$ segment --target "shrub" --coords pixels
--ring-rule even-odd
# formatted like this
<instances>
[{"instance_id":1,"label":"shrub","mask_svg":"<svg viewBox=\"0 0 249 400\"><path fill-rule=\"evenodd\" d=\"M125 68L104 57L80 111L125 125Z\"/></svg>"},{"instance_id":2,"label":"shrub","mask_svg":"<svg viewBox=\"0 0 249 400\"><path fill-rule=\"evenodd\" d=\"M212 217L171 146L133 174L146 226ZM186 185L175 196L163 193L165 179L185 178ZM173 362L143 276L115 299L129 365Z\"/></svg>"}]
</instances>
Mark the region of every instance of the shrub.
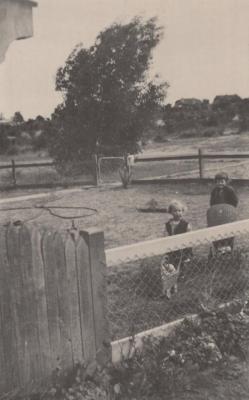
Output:
<instances>
[{"instance_id":1,"label":"shrub","mask_svg":"<svg viewBox=\"0 0 249 400\"><path fill-rule=\"evenodd\" d=\"M17 155L19 151L18 152L18 147L15 145L13 145L9 147L6 153L6 154L10 156Z\"/></svg>"},{"instance_id":2,"label":"shrub","mask_svg":"<svg viewBox=\"0 0 249 400\"><path fill-rule=\"evenodd\" d=\"M131 360L123 360L120 365L114 366L111 372L112 384L120 384L121 399L170 399L189 390L193 389L201 373L211 367L219 369L228 363L228 357L232 355L239 360L245 360L245 345L249 338L249 319L241 314L233 315L222 310L199 316L196 320L186 319L170 336L157 338L150 337L144 340L143 351L137 350Z\"/></svg>"},{"instance_id":3,"label":"shrub","mask_svg":"<svg viewBox=\"0 0 249 400\"><path fill-rule=\"evenodd\" d=\"M217 128L210 128L212 127L204 129L202 135L205 137L213 137L219 135L220 135L220 133Z\"/></svg>"},{"instance_id":4,"label":"shrub","mask_svg":"<svg viewBox=\"0 0 249 400\"><path fill-rule=\"evenodd\" d=\"M161 134L159 134L155 136L154 141L154 142L161 143L166 142L168 141L166 137Z\"/></svg>"}]
</instances>

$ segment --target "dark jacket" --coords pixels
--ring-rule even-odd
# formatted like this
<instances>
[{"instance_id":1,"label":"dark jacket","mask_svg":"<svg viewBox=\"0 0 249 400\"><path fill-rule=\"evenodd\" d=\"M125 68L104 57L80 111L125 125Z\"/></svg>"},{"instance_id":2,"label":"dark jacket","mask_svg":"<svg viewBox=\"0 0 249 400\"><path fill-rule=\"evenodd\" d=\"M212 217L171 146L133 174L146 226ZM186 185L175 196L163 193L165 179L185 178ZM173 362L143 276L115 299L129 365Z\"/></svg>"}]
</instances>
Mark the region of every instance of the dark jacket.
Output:
<instances>
[{"instance_id":1,"label":"dark jacket","mask_svg":"<svg viewBox=\"0 0 249 400\"><path fill-rule=\"evenodd\" d=\"M165 224L167 232L170 236L172 235L185 233L187 232L188 224L189 224L186 220L182 219L180 220L178 225L177 225L173 234L172 229L172 227L170 223L173 220L171 219Z\"/></svg>"},{"instance_id":2,"label":"dark jacket","mask_svg":"<svg viewBox=\"0 0 249 400\"><path fill-rule=\"evenodd\" d=\"M210 202L210 206L223 203L232 205L232 206L236 207L238 203L238 198L233 188L232 187L227 185L228 186L220 187L222 188L216 187L214 188L211 193Z\"/></svg>"},{"instance_id":3,"label":"dark jacket","mask_svg":"<svg viewBox=\"0 0 249 400\"><path fill-rule=\"evenodd\" d=\"M173 264L176 268L181 260L183 262L193 256L192 248L186 248L182 250L171 251L173 252L168 253L169 258L169 262ZM173 220L171 219L165 224L166 230L169 236L185 233L187 232L187 229L189 224L186 220L182 219L180 220L178 225L177 225L173 234L172 230L172 227L170 223Z\"/></svg>"}]
</instances>

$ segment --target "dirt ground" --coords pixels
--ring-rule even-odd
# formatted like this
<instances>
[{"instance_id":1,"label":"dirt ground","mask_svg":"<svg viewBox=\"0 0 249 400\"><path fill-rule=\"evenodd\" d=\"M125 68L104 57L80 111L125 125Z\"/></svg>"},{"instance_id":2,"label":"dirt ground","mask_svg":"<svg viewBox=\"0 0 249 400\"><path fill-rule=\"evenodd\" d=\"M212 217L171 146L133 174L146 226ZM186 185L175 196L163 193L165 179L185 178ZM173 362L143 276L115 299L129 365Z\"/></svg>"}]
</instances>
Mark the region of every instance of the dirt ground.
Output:
<instances>
[{"instance_id":1,"label":"dirt ground","mask_svg":"<svg viewBox=\"0 0 249 400\"><path fill-rule=\"evenodd\" d=\"M206 213L209 203L209 197L212 185L201 185L196 183L185 185L177 184L133 185L124 190L120 185L116 186L106 186L95 188L82 189L80 192L62 193L54 191L48 192L47 198L36 199L19 202L12 202L8 204L0 204L0 223L4 224L9 220L28 220L32 218L34 223L48 225L63 231L70 228L72 223L71 219L64 219L52 216L47 212L34 209L17 209L36 205L47 205L73 207L81 206L95 208L97 212L88 217L89 210L66 209L54 210L62 216L75 217L75 224L81 229L86 229L90 227L97 227L105 232L105 248L110 248L156 238L163 236L165 223L170 216L165 213L144 213L137 210L153 198L163 207L167 206L172 199L179 199L187 205L188 209L186 217L191 223L194 229L206 228ZM249 194L249 187L235 187L240 199L239 208L239 219L249 218L248 202ZM2 211L8 208L18 208L12 211ZM1 198L6 197L3 192Z\"/></svg>"}]
</instances>

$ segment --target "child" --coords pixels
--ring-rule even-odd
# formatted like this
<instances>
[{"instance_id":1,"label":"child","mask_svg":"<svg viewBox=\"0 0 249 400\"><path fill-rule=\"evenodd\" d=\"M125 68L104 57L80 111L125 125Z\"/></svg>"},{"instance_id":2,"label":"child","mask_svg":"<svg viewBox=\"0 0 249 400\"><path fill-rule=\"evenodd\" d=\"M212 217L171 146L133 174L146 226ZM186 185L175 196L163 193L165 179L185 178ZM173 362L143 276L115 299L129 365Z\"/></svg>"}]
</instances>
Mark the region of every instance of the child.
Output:
<instances>
[{"instance_id":1,"label":"child","mask_svg":"<svg viewBox=\"0 0 249 400\"><path fill-rule=\"evenodd\" d=\"M186 211L186 207L178 200L173 200L170 204L168 208L168 213L172 214L172 218L165 224L166 232L169 236L185 233L191 231L191 227L190 223L183 218L184 212ZM183 263L190 260L189 259L192 255L192 248L185 248L187 249L175 251L170 253L170 260L174 265L178 264L181 259Z\"/></svg>"},{"instance_id":2,"label":"child","mask_svg":"<svg viewBox=\"0 0 249 400\"><path fill-rule=\"evenodd\" d=\"M214 179L215 181L215 186L211 192L210 201L210 206L218 204L228 204L237 207L238 203L238 198L232 186L229 185L229 179L228 174L224 172L219 172L221 173L216 174ZM220 248L227 247L233 248L234 242L234 238L233 237L221 240L213 242L216 253Z\"/></svg>"},{"instance_id":3,"label":"child","mask_svg":"<svg viewBox=\"0 0 249 400\"><path fill-rule=\"evenodd\" d=\"M171 291L173 287L176 294L177 290L177 280L182 262L188 262L192 254L192 248L187 248L182 250L173 251L167 254L165 254L161 262L161 276L163 288L163 295L166 294L167 298L171 298ZM167 221L165 225L166 230L166 234L170 236L178 234L185 233L191 230L191 225L183 217L186 208L180 201L175 200L170 203L168 209L168 213L172 214L172 218Z\"/></svg>"},{"instance_id":4,"label":"child","mask_svg":"<svg viewBox=\"0 0 249 400\"><path fill-rule=\"evenodd\" d=\"M229 182L229 178L227 174L223 172L216 174L214 179L215 181L215 186L213 189L211 193L210 200L210 206L223 203L233 205L231 206L237 207L238 203L238 198L233 188L228 184Z\"/></svg>"},{"instance_id":5,"label":"child","mask_svg":"<svg viewBox=\"0 0 249 400\"><path fill-rule=\"evenodd\" d=\"M165 233L170 236L188 232L191 231L191 227L190 223L183 218L183 215L186 210L186 206L184 206L179 200L175 200L170 203L168 209L168 213L172 215L172 216L165 225ZM171 251L168 255L170 263L174 265L176 268L180 268L180 264L185 263L183 262L188 262L190 258L193 254L191 248L181 250Z\"/></svg>"}]
</instances>

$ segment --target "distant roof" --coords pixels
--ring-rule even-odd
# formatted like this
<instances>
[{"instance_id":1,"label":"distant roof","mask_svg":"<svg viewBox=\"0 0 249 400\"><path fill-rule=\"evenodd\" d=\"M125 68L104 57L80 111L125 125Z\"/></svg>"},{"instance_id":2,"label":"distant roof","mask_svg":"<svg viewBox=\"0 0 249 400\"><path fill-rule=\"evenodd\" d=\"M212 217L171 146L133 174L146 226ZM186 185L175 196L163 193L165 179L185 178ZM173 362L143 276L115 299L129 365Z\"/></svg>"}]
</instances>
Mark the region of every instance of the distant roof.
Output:
<instances>
[{"instance_id":1,"label":"distant roof","mask_svg":"<svg viewBox=\"0 0 249 400\"><path fill-rule=\"evenodd\" d=\"M202 103L201 100L193 98L183 98L179 100L178 100L175 102L175 106L190 106L200 104Z\"/></svg>"}]
</instances>

